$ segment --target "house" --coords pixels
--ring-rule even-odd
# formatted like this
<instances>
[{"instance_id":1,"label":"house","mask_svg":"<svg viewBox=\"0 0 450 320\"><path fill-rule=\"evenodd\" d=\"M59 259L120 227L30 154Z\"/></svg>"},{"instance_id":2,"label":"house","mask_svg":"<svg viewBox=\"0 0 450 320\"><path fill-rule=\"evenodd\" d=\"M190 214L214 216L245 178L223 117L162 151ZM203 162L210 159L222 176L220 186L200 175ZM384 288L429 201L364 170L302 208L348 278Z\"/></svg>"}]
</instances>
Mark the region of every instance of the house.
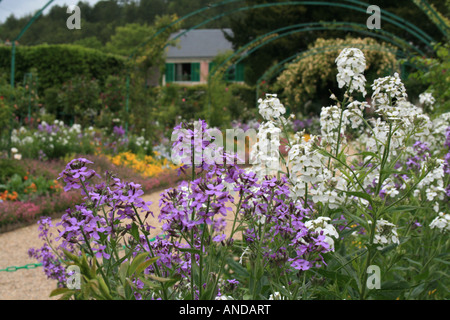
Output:
<instances>
[{"instance_id":1,"label":"house","mask_svg":"<svg viewBox=\"0 0 450 320\"><path fill-rule=\"evenodd\" d=\"M197 29L190 30L177 39L177 44L168 48L166 59L165 74L163 77L163 85L170 83L177 83L185 85L204 84L208 82L208 75L213 66L212 62L217 55L229 51L233 51L232 43L225 38L224 32L231 34L231 29ZM244 82L244 63L239 63L238 65L232 66L226 76L226 80L240 82ZM171 35L170 40L186 31L187 30L182 30Z\"/></svg>"}]
</instances>

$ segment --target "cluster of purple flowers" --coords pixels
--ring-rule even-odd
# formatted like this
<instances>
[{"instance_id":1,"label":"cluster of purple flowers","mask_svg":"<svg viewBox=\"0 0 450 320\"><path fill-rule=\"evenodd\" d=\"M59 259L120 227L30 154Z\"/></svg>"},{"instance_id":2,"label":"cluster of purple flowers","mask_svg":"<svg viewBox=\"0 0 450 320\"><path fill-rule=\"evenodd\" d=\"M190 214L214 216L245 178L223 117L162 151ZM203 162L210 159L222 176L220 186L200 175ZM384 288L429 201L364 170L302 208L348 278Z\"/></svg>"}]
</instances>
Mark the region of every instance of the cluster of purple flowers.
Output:
<instances>
[{"instance_id":1,"label":"cluster of purple flowers","mask_svg":"<svg viewBox=\"0 0 450 320\"><path fill-rule=\"evenodd\" d=\"M259 255L263 260L264 265L272 266L278 272L289 273L295 270L307 270L313 267L320 267L324 262L323 254L333 250L323 231L307 228L305 221L313 219L313 211L300 201L294 203L290 197L290 183L286 177L266 177L260 180L255 173L238 167L236 155L230 155L214 145L214 136L210 134L205 121L200 120L196 126L181 123L173 132L179 135L174 144L175 149L192 151L189 155L193 161L197 151L201 156L200 161L187 162L181 170L194 169L191 181L184 181L174 188L165 190L161 195L159 203L160 211L159 218L164 234L149 240L150 231L153 227L144 222L149 214L153 215L149 208L152 203L142 200L143 193L141 186L132 182L124 182L107 172L105 182L94 184L95 178L101 178L94 170L87 168L91 161L81 158L70 161L58 177L65 182L65 191L80 190L84 202L66 211L61 220L56 240L60 243L56 251L64 249L79 255L82 251L107 261L116 253L110 246L111 242L118 243L119 235L130 235L129 248L133 250L133 255L146 251L160 259L145 269L144 273L165 276L181 275L185 284L191 282L192 262L201 267L201 255L207 255L211 246L225 247L233 245L237 230L243 230L244 244L252 255ZM63 282L65 275L63 266L50 251L48 229L51 223L48 217L40 220L41 237L48 242L39 250L30 249L30 255L43 262L48 276ZM141 298L146 286L139 279L135 279L135 298ZM204 158L204 152L214 150L216 161L212 162ZM227 220L234 222L230 233L226 233ZM137 225L139 229L139 237L131 230ZM203 286L195 284L196 291ZM146 217L142 220L138 210Z\"/></svg>"},{"instance_id":2,"label":"cluster of purple flowers","mask_svg":"<svg viewBox=\"0 0 450 320\"><path fill-rule=\"evenodd\" d=\"M60 258L55 252L51 246L53 245L53 241L51 233L49 234L50 230L53 226L51 218L47 217L42 217L38 222L39 237L46 241L40 249L30 248L27 254L31 257L42 263L43 268L44 272L49 279L53 279L58 281L58 286L61 287L65 285L67 276L65 267Z\"/></svg>"},{"instance_id":3,"label":"cluster of purple flowers","mask_svg":"<svg viewBox=\"0 0 450 320\"><path fill-rule=\"evenodd\" d=\"M49 134L56 133L60 131L60 126L56 125L57 124L50 125L46 123L42 124L41 122L38 126L38 131L41 132L45 132Z\"/></svg>"},{"instance_id":4,"label":"cluster of purple flowers","mask_svg":"<svg viewBox=\"0 0 450 320\"><path fill-rule=\"evenodd\" d=\"M302 120L298 119L294 119L292 122L292 128L294 132L300 132L304 130L309 133L314 134L316 134L320 132L320 119L317 117L313 117L305 119Z\"/></svg>"},{"instance_id":5,"label":"cluster of purple flowers","mask_svg":"<svg viewBox=\"0 0 450 320\"><path fill-rule=\"evenodd\" d=\"M285 272L290 272L294 269L299 270L307 270L313 267L320 267L321 263L325 263L322 254L333 250L325 240L323 232L310 229L305 226L305 222L311 219L313 215L311 208L300 201L292 202L288 180L284 177L279 179L265 177L257 189L249 194L242 209L243 218L252 221L252 227L246 230L244 234L248 245L252 248L255 242L260 242L263 252L262 256L268 264Z\"/></svg>"},{"instance_id":6,"label":"cluster of purple flowers","mask_svg":"<svg viewBox=\"0 0 450 320\"><path fill-rule=\"evenodd\" d=\"M110 173L106 173L107 181L99 184L92 184L92 178L100 176L93 170L86 167L93 162L80 157L69 162L66 167L60 174L59 178L65 182L64 191L75 189L81 192L84 202L74 207L74 209L69 208L55 227L60 227L56 241L61 243L54 249L63 257L63 250L79 254L84 251L99 258L110 259L112 250L107 250L107 242L118 237L120 232L130 228L130 222L137 221L138 210L147 217L151 212L149 207L152 202L146 202L140 197L144 194L140 185L130 182L123 182ZM52 225L49 217L44 217L39 221L40 237L46 242L41 249L30 249L29 254L42 262L48 276L53 279L64 280L65 275L62 264L50 252L49 245L52 241L48 233L48 228ZM146 223L141 226L148 232L152 227ZM104 212L104 216L100 216L97 212ZM125 227L120 224L125 223Z\"/></svg>"},{"instance_id":7,"label":"cluster of purple flowers","mask_svg":"<svg viewBox=\"0 0 450 320\"><path fill-rule=\"evenodd\" d=\"M420 141L416 141L413 147L416 153L414 156L408 158L406 162L406 166L408 170L420 170L421 168L421 163L426 160L429 156L429 152L430 150L427 144Z\"/></svg>"},{"instance_id":8,"label":"cluster of purple flowers","mask_svg":"<svg viewBox=\"0 0 450 320\"><path fill-rule=\"evenodd\" d=\"M125 129L121 126L114 126L113 131L114 134L118 137L123 137L125 134Z\"/></svg>"}]
</instances>

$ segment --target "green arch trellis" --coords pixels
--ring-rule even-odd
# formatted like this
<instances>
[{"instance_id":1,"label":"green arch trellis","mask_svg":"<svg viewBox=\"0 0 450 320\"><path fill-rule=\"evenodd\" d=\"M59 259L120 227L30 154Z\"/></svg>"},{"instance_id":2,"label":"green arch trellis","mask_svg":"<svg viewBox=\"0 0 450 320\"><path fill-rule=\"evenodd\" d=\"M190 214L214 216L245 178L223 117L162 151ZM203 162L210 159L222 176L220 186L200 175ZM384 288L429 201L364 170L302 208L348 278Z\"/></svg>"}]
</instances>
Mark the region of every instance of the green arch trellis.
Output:
<instances>
[{"instance_id":1,"label":"green arch trellis","mask_svg":"<svg viewBox=\"0 0 450 320\"><path fill-rule=\"evenodd\" d=\"M390 33L385 31L379 31L381 34L370 32L364 29L365 25L354 23L339 22L323 23L314 23L304 23L278 29L260 36L240 48L229 57L222 62L218 67L213 70L211 77L214 76L215 72L229 63L237 56L240 55L240 58L234 62L238 63L247 57L252 53L263 46L275 40L295 33L319 30L333 30L352 31L370 35L373 37L380 38L400 48L410 47L411 50L415 50L419 55L425 55L424 52ZM281 30L287 32L279 34ZM329 28L330 24L333 28ZM256 47L252 45L257 44Z\"/></svg>"},{"instance_id":2,"label":"green arch trellis","mask_svg":"<svg viewBox=\"0 0 450 320\"><path fill-rule=\"evenodd\" d=\"M244 7L225 12L214 17L205 20L201 23L180 33L177 37L179 37L191 30L196 29L205 24L236 12L260 8L287 5L324 6L339 7L357 11L367 14L366 10L369 4L356 0L341 0L352 4L339 3L324 1L294 1L262 4ZM405 30L417 38L427 46L432 49L432 42L435 42L431 37L411 23L389 12L383 12L383 19ZM149 38L138 46L129 56L128 60L132 59L140 48L141 48L156 37L169 28L191 17L210 9L220 7L232 3L238 2L243 0L228 0L213 4L190 13L178 19L167 26L162 28ZM126 100L126 111L128 114L129 106L129 91L130 81L129 74L127 74L126 91L127 89ZM422 0L418 2L426 3L426 0ZM365 6L362 8L354 5ZM430 9L435 12L431 7ZM126 129L128 127L126 123Z\"/></svg>"},{"instance_id":3,"label":"green arch trellis","mask_svg":"<svg viewBox=\"0 0 450 320\"><path fill-rule=\"evenodd\" d=\"M209 75L210 79L219 70L225 67L232 62L237 64L259 48L269 43L270 42L294 33L303 32L314 30L319 30L328 29L328 27L320 23L306 23L289 27L281 28L261 36L243 46L229 57L213 70ZM397 37L387 32L381 32L385 35L374 34L370 33L373 37L378 37L387 41L400 49L405 46L417 51L420 54L424 54L422 51L401 40L398 44L387 36ZM367 34L369 32L360 28L365 26L358 24L353 24L353 28L348 27L348 23L335 22L337 23L332 23L336 28L338 30L353 31ZM302 28L295 29L278 35L278 31L282 30L283 31L288 30L292 27L297 27L302 25ZM258 101L260 80L257 81L256 99ZM234 58L242 54L237 60L233 61ZM208 109L211 107L211 101L209 101ZM252 46L253 44L260 42L257 46ZM301 53L297 53L294 57L299 55ZM380 44L380 49L384 48ZM406 57L405 53L401 52L405 57ZM355 29L354 27L359 27L359 29ZM274 35L274 38L269 36Z\"/></svg>"},{"instance_id":4,"label":"green arch trellis","mask_svg":"<svg viewBox=\"0 0 450 320\"><path fill-rule=\"evenodd\" d=\"M196 29L208 23L237 12L254 9L281 6L291 6L295 5L314 6L324 6L339 7L357 11L365 15L367 14L366 9L369 4L356 0L340 0L342 1L352 3L351 5L343 3L315 0L317 1L291 1L257 4L231 10L220 14L206 20L186 30L178 35L177 38L190 31L191 30ZM389 22L410 33L423 42L429 47L432 48L431 43L435 41L422 30L417 27L413 24L403 19L396 15L386 11L383 11L383 20ZM167 26L162 28L148 39L143 42L135 48L128 58L128 59L132 59L140 48L141 48L156 37L169 28L191 17L199 14L211 8L215 8L232 3L243 1L244 0L227 0L214 4L213 4L195 11L178 19ZM362 7L356 7L353 3ZM424 0L420 1L423 2L427 2Z\"/></svg>"}]
</instances>

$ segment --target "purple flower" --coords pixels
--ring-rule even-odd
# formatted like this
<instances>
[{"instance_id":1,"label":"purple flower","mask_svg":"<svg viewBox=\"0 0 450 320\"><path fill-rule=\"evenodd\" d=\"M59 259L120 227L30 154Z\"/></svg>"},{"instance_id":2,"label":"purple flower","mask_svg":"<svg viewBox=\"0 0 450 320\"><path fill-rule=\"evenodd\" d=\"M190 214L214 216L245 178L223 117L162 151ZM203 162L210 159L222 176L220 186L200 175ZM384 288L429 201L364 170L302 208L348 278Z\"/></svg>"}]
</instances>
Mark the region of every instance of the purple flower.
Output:
<instances>
[{"instance_id":1,"label":"purple flower","mask_svg":"<svg viewBox=\"0 0 450 320\"><path fill-rule=\"evenodd\" d=\"M297 270L301 270L305 271L310 269L311 268L311 264L309 261L302 259L289 259L290 262L292 262L290 266Z\"/></svg>"},{"instance_id":2,"label":"purple flower","mask_svg":"<svg viewBox=\"0 0 450 320\"><path fill-rule=\"evenodd\" d=\"M118 127L119 126L114 126L113 131L113 132L117 137L121 137L125 135L125 131L123 127L122 126Z\"/></svg>"}]
</instances>

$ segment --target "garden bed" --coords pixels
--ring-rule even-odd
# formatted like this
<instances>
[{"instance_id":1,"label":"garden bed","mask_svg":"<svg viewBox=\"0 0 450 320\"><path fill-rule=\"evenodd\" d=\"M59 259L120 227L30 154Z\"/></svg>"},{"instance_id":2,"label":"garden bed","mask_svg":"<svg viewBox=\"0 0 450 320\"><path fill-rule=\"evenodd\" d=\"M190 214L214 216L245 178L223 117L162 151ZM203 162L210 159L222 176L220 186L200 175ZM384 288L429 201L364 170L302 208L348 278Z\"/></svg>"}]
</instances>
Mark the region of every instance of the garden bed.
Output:
<instances>
[{"instance_id":1,"label":"garden bed","mask_svg":"<svg viewBox=\"0 0 450 320\"><path fill-rule=\"evenodd\" d=\"M24 159L15 161L16 170L14 174L17 182L14 188L22 190L19 196L18 191L3 191L4 199L0 204L0 233L2 233L35 223L43 216L58 218L69 208L80 202L82 198L79 192L74 191L64 192L58 180L59 173L63 170L65 164L63 160L46 161ZM82 155L92 160L98 173L113 172L120 176L124 176L129 178L141 185L145 193L157 192L174 185L180 178L175 168L159 167L154 163L153 170L149 176L138 171L127 163L114 163L109 156L98 155ZM37 187L29 188L35 185L32 180L38 178L48 184L48 190L36 190ZM5 188L12 187L9 183ZM20 174L24 175L19 179Z\"/></svg>"}]
</instances>

